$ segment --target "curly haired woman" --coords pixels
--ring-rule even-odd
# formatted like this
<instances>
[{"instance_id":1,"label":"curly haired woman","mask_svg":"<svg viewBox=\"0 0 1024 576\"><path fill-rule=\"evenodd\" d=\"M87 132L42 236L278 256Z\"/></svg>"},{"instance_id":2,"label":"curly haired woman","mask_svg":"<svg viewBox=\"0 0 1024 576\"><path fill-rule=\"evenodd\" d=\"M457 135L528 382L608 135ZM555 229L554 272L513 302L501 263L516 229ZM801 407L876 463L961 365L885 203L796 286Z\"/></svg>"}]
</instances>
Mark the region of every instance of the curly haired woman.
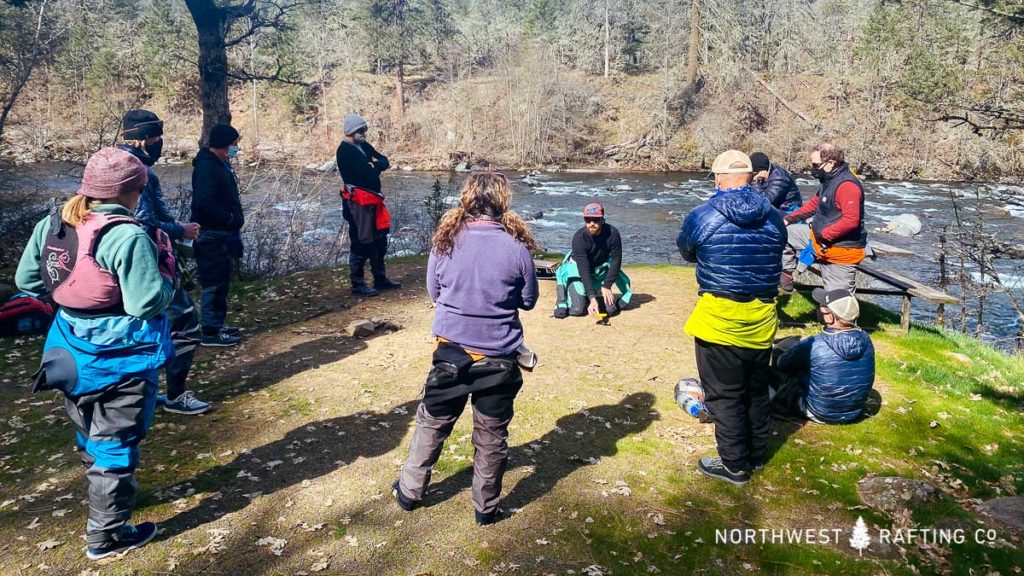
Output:
<instances>
[{"instance_id":1,"label":"curly haired woman","mask_svg":"<svg viewBox=\"0 0 1024 576\"><path fill-rule=\"evenodd\" d=\"M508 427L513 415L513 402L523 382L516 356L525 339L518 310L530 310L536 305L538 290L536 273L530 252L537 247L526 225L510 208L511 189L503 174L486 172L472 174L462 187L460 204L444 215L434 236L427 272L427 289L437 306L433 329L437 344L423 397L416 414L417 425L411 443L409 456L391 490L400 507L411 512L421 501L445 441L469 400L473 407L473 444L475 448L473 467L472 496L477 524L493 524L497 519L501 487L508 456Z\"/></svg>"}]
</instances>

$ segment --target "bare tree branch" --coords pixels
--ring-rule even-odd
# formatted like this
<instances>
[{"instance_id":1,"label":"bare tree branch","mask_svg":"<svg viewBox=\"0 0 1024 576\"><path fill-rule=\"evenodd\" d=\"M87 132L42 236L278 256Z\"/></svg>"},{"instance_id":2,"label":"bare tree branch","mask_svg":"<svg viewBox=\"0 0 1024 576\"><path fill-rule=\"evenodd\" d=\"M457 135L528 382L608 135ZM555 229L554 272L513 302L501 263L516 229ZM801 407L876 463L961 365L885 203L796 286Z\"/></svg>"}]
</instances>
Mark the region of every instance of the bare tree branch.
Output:
<instances>
[{"instance_id":1,"label":"bare tree branch","mask_svg":"<svg viewBox=\"0 0 1024 576\"><path fill-rule=\"evenodd\" d=\"M1024 15L1018 14L1008 13L988 6L984 6L961 0L948 0L951 2L968 8L974 10L986 12L999 17L1009 20L1018 24L1019 25L1024 25Z\"/></svg>"},{"instance_id":2,"label":"bare tree branch","mask_svg":"<svg viewBox=\"0 0 1024 576\"><path fill-rule=\"evenodd\" d=\"M306 87L312 86L310 83L289 76L285 74L286 66L278 61L276 70L270 74L256 74L244 71L228 71L227 76L233 79L245 82L256 81L265 81L285 84Z\"/></svg>"},{"instance_id":3,"label":"bare tree branch","mask_svg":"<svg viewBox=\"0 0 1024 576\"><path fill-rule=\"evenodd\" d=\"M287 3L268 2L270 6L275 9L275 13L269 16L254 8L254 0L250 0L244 7L239 7L234 11L226 14L229 22L245 18L249 19L248 28L237 37L225 41L225 46L231 48L243 42L261 30L266 29L271 29L282 31L290 29L290 25L285 20L289 13L305 3L304 1L295 1Z\"/></svg>"}]
</instances>

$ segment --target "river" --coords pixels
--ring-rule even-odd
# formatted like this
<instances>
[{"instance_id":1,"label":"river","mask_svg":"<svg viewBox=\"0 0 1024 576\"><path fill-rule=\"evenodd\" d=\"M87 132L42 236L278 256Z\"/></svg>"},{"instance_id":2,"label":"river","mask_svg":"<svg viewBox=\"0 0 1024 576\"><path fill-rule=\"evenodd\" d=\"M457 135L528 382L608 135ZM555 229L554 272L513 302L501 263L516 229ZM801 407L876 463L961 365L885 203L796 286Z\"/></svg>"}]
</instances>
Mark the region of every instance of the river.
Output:
<instances>
[{"instance_id":1,"label":"river","mask_svg":"<svg viewBox=\"0 0 1024 576\"><path fill-rule=\"evenodd\" d=\"M544 213L529 223L545 250L560 252L567 249L574 231L581 225L581 206L593 201L604 203L609 221L619 228L624 242L624 261L628 264L683 263L673 243L685 213L711 196L714 186L706 174L680 173L606 173L590 171L561 171L527 175L509 172L514 189L513 208L523 214ZM875 267L904 274L933 286L938 286L939 232L959 219L968 226L980 226L1008 243L1024 244L1024 190L1020 186L929 182L867 181L866 222L872 239L912 251L913 257L880 257ZM338 192L340 181L335 173L322 174L281 166L270 168L241 167L239 171L246 211L247 267L261 274L284 273L314 266L344 262L347 257ZM442 195L451 203L465 174L392 170L384 175L383 186L393 213L392 255L422 253L428 245L429 229L423 203L436 180L443 188ZM82 167L61 163L42 163L0 170L0 200L17 200L39 206L44 198L73 194ZM1009 348L1018 329L1016 316L1005 295L991 294L985 303L983 317L985 338L1002 347ZM157 172L176 212L186 210L190 173L189 166L157 165ZM904 238L877 231L899 214L914 214L922 221L923 231L913 238ZM1004 260L997 265L1002 282L1019 296L1024 295L1023 261ZM934 322L936 308L922 300L914 302L914 320ZM947 306L946 318L951 327L959 327L959 306ZM798 182L805 198L810 198L818 185L802 177ZM973 297L969 302L968 331L974 332L978 319ZM897 298L871 297L889 309L899 310ZM977 268L967 265L966 271L978 280ZM955 296L960 292L955 284L946 290Z\"/></svg>"}]
</instances>

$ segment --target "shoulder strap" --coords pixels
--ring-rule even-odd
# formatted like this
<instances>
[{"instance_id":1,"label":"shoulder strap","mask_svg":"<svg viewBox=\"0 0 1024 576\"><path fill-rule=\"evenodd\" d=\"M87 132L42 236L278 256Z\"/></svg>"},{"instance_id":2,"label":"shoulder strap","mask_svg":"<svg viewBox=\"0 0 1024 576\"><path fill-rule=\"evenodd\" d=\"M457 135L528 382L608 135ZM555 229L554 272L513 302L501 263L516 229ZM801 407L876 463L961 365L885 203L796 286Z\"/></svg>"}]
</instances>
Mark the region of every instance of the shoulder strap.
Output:
<instances>
[{"instance_id":1,"label":"shoulder strap","mask_svg":"<svg viewBox=\"0 0 1024 576\"><path fill-rule=\"evenodd\" d=\"M120 215L105 216L106 221L97 231L89 248L87 253L91 256L95 256L97 248L101 239L105 236L105 234L115 227L124 224L134 224L142 228L141 223L133 217Z\"/></svg>"}]
</instances>

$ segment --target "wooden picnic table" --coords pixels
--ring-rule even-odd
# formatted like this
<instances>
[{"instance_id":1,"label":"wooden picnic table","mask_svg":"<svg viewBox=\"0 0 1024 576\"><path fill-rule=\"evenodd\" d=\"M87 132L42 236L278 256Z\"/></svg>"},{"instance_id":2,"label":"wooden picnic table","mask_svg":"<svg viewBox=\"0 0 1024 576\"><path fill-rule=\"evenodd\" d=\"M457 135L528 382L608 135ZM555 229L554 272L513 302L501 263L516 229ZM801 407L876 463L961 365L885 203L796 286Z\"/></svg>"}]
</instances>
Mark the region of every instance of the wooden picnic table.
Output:
<instances>
[{"instance_id":1,"label":"wooden picnic table","mask_svg":"<svg viewBox=\"0 0 1024 576\"><path fill-rule=\"evenodd\" d=\"M873 255L856 266L858 273L857 294L897 296L902 297L900 328L905 333L909 332L910 326L912 299L919 298L934 304L958 304L959 300L955 297L921 282L897 273L877 268L869 260L882 256L914 256L914 252L872 240L869 244L869 254ZM813 264L809 269L820 277L820 272ZM799 283L805 286L814 286L804 282Z\"/></svg>"}]
</instances>

